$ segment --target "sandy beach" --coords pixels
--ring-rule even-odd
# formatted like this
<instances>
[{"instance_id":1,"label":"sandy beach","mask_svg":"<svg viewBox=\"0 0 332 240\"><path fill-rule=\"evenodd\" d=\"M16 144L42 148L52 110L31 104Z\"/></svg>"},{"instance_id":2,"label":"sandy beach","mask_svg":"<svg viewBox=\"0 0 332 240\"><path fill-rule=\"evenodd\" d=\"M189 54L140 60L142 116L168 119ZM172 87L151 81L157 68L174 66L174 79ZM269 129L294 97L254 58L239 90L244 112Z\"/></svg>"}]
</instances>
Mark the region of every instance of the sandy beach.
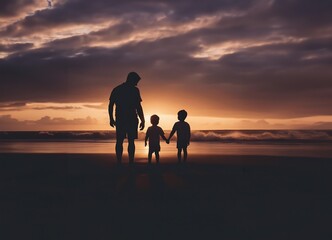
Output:
<instances>
[{"instance_id":1,"label":"sandy beach","mask_svg":"<svg viewBox=\"0 0 332 240\"><path fill-rule=\"evenodd\" d=\"M204 156L190 156L190 161L185 165L178 165L173 158L161 160L161 165L148 166L145 159L138 159L133 167L125 163L121 167L115 166L115 156L110 154L24 154L2 153L0 162L1 196L1 235L6 237L1 239L130 239L134 238L141 239L279 239L331 239L332 235L331 225L332 209L331 205L332 195L330 183L332 179L332 159L320 158L253 156L208 156L208 163L204 163Z\"/></svg>"}]
</instances>

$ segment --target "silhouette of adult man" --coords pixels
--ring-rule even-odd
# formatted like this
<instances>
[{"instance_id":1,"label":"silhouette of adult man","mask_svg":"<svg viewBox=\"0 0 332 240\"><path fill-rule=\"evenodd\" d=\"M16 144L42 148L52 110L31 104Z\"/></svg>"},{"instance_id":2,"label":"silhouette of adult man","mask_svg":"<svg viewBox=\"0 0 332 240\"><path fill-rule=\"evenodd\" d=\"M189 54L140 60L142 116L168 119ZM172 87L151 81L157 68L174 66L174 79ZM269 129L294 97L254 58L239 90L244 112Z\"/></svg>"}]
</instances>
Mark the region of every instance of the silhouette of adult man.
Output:
<instances>
[{"instance_id":1,"label":"silhouette of adult man","mask_svg":"<svg viewBox=\"0 0 332 240\"><path fill-rule=\"evenodd\" d=\"M128 142L128 147L129 163L134 163L135 147L134 140L138 138L138 121L137 114L140 120L140 130L143 130L145 126L145 121L143 111L141 104L142 100L140 94L139 89L136 87L141 78L136 72L130 72L127 77L127 81L114 88L110 96L109 108L108 108L110 120L110 127L116 127L116 150L117 162L120 163L122 162L123 144L124 140L127 136ZM114 105L116 106L115 113L115 120L113 114Z\"/></svg>"}]
</instances>

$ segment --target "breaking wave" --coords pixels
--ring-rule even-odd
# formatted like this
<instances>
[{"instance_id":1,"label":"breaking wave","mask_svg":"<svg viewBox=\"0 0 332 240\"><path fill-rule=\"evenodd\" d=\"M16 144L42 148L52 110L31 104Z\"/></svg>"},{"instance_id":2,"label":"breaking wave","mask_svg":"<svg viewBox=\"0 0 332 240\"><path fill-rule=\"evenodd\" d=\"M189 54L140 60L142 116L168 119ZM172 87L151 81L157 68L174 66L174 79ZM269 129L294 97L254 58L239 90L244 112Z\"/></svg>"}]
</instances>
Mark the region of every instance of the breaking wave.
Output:
<instances>
[{"instance_id":1,"label":"breaking wave","mask_svg":"<svg viewBox=\"0 0 332 240\"><path fill-rule=\"evenodd\" d=\"M192 141L206 141L229 142L248 142L252 141L273 142L319 142L332 141L332 131L301 130L289 130L285 131L275 130L271 130L267 131L263 130L252 130L254 131L246 130L241 131L201 131L193 132L192 137Z\"/></svg>"},{"instance_id":2,"label":"breaking wave","mask_svg":"<svg viewBox=\"0 0 332 240\"><path fill-rule=\"evenodd\" d=\"M332 130L217 130L209 131L192 131L191 141L228 142L235 142L239 143L244 142L301 142L299 143L308 142L332 142ZM116 135L114 131L34 131L32 132L0 132L0 140L6 141L9 140L15 141L20 140L45 141L84 141L107 140L115 140ZM145 136L145 132L139 132L139 139L143 140ZM170 131L166 131L166 135L167 137Z\"/></svg>"}]
</instances>

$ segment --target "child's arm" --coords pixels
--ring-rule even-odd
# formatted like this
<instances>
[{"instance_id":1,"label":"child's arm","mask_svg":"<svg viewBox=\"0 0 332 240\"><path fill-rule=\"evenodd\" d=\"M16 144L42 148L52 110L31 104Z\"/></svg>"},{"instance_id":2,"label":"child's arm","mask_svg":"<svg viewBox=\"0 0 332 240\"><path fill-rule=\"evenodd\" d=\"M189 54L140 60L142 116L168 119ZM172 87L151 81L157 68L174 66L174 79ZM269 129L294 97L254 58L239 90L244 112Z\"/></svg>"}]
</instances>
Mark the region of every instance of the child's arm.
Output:
<instances>
[{"instance_id":1,"label":"child's arm","mask_svg":"<svg viewBox=\"0 0 332 240\"><path fill-rule=\"evenodd\" d=\"M165 139L166 143L168 140L163 133L161 136L164 141Z\"/></svg>"},{"instance_id":2,"label":"child's arm","mask_svg":"<svg viewBox=\"0 0 332 240\"><path fill-rule=\"evenodd\" d=\"M166 135L162 135L162 137L165 141L168 145L169 144L169 140L164 136Z\"/></svg>"},{"instance_id":3,"label":"child's arm","mask_svg":"<svg viewBox=\"0 0 332 240\"><path fill-rule=\"evenodd\" d=\"M189 123L188 126L188 147L190 145L191 131Z\"/></svg>"},{"instance_id":4,"label":"child's arm","mask_svg":"<svg viewBox=\"0 0 332 240\"><path fill-rule=\"evenodd\" d=\"M149 128L146 133L145 140L145 146L147 146L147 142L149 138L149 133L148 135L149 131Z\"/></svg>"},{"instance_id":5,"label":"child's arm","mask_svg":"<svg viewBox=\"0 0 332 240\"><path fill-rule=\"evenodd\" d=\"M177 124L176 122L173 126L172 131L171 130L170 134L168 138L168 140L169 142L171 138L172 138L175 133L177 129Z\"/></svg>"},{"instance_id":6,"label":"child's arm","mask_svg":"<svg viewBox=\"0 0 332 240\"><path fill-rule=\"evenodd\" d=\"M175 133L175 131L176 131L174 127L173 128L168 138L168 142L169 142L171 138L172 138Z\"/></svg>"},{"instance_id":7,"label":"child's arm","mask_svg":"<svg viewBox=\"0 0 332 240\"><path fill-rule=\"evenodd\" d=\"M166 141L167 144L169 144L169 141L168 140L165 136L165 135L164 131L160 128L159 129L159 134L162 138L162 139Z\"/></svg>"}]
</instances>

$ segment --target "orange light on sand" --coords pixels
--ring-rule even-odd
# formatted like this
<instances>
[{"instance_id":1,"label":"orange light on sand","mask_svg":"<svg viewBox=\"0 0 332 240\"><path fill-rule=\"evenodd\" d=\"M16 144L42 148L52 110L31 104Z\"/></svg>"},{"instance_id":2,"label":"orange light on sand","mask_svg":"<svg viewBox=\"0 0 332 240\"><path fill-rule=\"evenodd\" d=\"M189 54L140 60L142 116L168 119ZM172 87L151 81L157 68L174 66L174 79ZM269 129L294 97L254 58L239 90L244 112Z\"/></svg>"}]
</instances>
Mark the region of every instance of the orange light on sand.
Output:
<instances>
[{"instance_id":1,"label":"orange light on sand","mask_svg":"<svg viewBox=\"0 0 332 240\"><path fill-rule=\"evenodd\" d=\"M147 145L148 146L144 146L144 147L141 154L143 156L147 156L149 151L149 146Z\"/></svg>"}]
</instances>

